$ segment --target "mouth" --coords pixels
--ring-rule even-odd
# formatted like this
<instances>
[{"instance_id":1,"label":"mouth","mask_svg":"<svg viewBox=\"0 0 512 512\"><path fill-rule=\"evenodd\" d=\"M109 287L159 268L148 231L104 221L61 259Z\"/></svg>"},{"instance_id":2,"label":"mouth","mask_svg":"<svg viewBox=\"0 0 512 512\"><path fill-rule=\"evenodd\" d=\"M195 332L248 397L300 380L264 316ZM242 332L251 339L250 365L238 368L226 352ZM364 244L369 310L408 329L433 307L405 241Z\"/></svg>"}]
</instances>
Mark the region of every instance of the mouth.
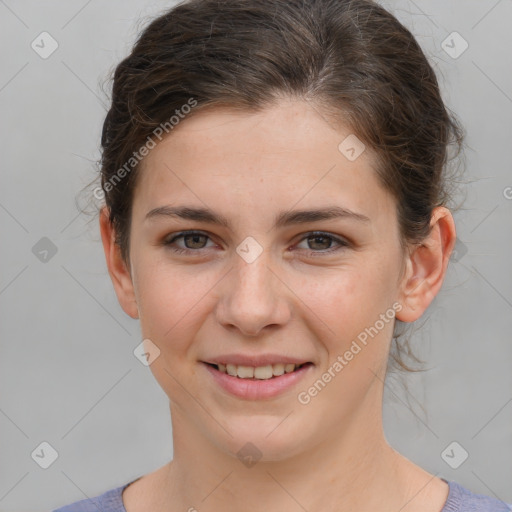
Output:
<instances>
[{"instance_id":1,"label":"mouth","mask_svg":"<svg viewBox=\"0 0 512 512\"><path fill-rule=\"evenodd\" d=\"M310 361L302 364L284 363L255 367L218 363L201 362L210 376L214 389L218 389L240 399L249 400L260 400L271 399L287 391L291 391L293 387L313 370L315 365Z\"/></svg>"},{"instance_id":2,"label":"mouth","mask_svg":"<svg viewBox=\"0 0 512 512\"><path fill-rule=\"evenodd\" d=\"M306 366L314 364L310 362L300 364L288 363L279 363L271 365L260 366L256 367L251 366L217 363L219 364L209 363L204 363L220 372L240 379L255 380L268 380L277 378L285 374L293 373Z\"/></svg>"}]
</instances>

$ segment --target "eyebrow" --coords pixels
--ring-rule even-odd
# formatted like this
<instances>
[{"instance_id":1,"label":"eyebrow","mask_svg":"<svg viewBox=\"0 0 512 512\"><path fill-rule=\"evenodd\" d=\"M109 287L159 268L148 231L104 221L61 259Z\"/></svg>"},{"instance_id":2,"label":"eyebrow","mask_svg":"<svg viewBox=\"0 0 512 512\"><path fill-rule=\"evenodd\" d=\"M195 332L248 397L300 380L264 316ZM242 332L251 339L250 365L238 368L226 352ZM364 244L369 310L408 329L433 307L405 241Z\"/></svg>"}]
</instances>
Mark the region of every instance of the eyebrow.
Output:
<instances>
[{"instance_id":1,"label":"eyebrow","mask_svg":"<svg viewBox=\"0 0 512 512\"><path fill-rule=\"evenodd\" d=\"M318 209L282 211L274 218L274 227L279 228L290 225L301 224L325 220L340 219L348 219L355 220L359 222L370 223L371 221L367 216L336 205L332 205ZM153 209L146 214L145 220L149 220L164 217L178 218L222 226L230 229L230 222L222 215L206 208L199 208L188 206L177 206L165 205Z\"/></svg>"}]
</instances>

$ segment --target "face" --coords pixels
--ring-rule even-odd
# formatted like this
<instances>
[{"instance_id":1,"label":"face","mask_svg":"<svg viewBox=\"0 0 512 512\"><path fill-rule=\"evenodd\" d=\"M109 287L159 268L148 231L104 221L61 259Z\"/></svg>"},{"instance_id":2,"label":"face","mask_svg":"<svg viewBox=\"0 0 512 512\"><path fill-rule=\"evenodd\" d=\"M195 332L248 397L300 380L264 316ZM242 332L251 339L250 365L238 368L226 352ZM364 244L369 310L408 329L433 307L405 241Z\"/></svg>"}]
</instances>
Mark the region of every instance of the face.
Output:
<instances>
[{"instance_id":1,"label":"face","mask_svg":"<svg viewBox=\"0 0 512 512\"><path fill-rule=\"evenodd\" d=\"M394 198L379 184L369 148L353 161L337 148L352 132L347 128L333 127L306 102L286 100L257 114L218 110L200 112L180 123L144 160L134 198L131 229L129 281L123 292L117 291L125 311L131 312L126 296L132 292L137 305L143 336L161 351L149 367L170 400L174 422L181 424L182 435L199 437L225 453L235 454L246 442L254 443L267 461L290 457L339 436L340 428L356 420L359 432L371 429L379 409L388 352L394 324L393 314L400 309L402 253ZM278 378L247 380L225 374L206 363L230 363L257 367L283 363L309 363ZM226 223L213 223L209 217L170 215L170 208L206 209ZM327 207L341 216L295 215L298 211L324 211ZM234 367L243 374L252 370ZM264 377L269 369L256 371Z\"/></svg>"}]
</instances>

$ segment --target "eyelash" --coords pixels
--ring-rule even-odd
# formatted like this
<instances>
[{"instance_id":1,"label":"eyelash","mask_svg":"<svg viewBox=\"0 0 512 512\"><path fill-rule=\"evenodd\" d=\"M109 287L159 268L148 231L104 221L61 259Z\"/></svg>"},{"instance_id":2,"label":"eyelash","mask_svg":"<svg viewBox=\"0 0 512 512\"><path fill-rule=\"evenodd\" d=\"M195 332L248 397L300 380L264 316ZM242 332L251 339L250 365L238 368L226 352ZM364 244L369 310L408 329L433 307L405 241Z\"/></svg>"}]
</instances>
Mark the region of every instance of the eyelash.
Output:
<instances>
[{"instance_id":1,"label":"eyelash","mask_svg":"<svg viewBox=\"0 0 512 512\"><path fill-rule=\"evenodd\" d=\"M304 237L299 242L299 243L309 238L312 238L316 236L320 236L331 239L339 244L337 248L320 251L308 251L313 256L333 253L342 249L350 247L350 243L347 241L324 232L316 231L314 232L306 233ZM196 235L205 236L209 239L211 239L206 233L198 231L185 231L178 234L172 238L163 242L163 245L169 248L169 249L177 254L184 254L197 253L203 249L185 249L173 246L171 245L177 240L189 235Z\"/></svg>"}]
</instances>

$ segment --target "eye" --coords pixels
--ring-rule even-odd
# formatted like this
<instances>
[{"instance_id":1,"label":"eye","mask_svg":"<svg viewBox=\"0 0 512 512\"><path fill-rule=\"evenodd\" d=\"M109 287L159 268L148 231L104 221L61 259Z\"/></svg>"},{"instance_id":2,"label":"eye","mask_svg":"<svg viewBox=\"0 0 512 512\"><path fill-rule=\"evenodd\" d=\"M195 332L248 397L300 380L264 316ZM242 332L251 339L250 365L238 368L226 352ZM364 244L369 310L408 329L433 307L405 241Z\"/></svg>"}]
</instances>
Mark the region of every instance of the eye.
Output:
<instances>
[{"instance_id":1,"label":"eye","mask_svg":"<svg viewBox=\"0 0 512 512\"><path fill-rule=\"evenodd\" d=\"M308 245L316 250L308 251L313 255L319 254L332 253L338 251L342 249L351 246L349 242L345 240L324 232L314 232L306 234L301 241L308 241ZM338 246L334 248L330 247L333 240Z\"/></svg>"},{"instance_id":2,"label":"eye","mask_svg":"<svg viewBox=\"0 0 512 512\"><path fill-rule=\"evenodd\" d=\"M199 252L199 249L204 249L204 239L209 239L210 237L202 232L192 231L187 231L178 234L170 239L165 241L164 240L164 245L169 247L172 251L179 254L186 253ZM186 246L189 245L192 247L187 247L183 248L174 246L175 242L182 238Z\"/></svg>"},{"instance_id":3,"label":"eye","mask_svg":"<svg viewBox=\"0 0 512 512\"><path fill-rule=\"evenodd\" d=\"M192 253L199 253L201 249L208 248L204 245L210 237L205 233L197 231L184 231L163 242L165 246L177 254ZM309 249L310 254L322 254L334 252L350 246L348 241L324 232L312 232L306 234L300 241L308 241L308 245L314 249ZM185 248L176 246L176 242L182 238ZM332 242L336 243L337 247L331 248Z\"/></svg>"}]
</instances>

